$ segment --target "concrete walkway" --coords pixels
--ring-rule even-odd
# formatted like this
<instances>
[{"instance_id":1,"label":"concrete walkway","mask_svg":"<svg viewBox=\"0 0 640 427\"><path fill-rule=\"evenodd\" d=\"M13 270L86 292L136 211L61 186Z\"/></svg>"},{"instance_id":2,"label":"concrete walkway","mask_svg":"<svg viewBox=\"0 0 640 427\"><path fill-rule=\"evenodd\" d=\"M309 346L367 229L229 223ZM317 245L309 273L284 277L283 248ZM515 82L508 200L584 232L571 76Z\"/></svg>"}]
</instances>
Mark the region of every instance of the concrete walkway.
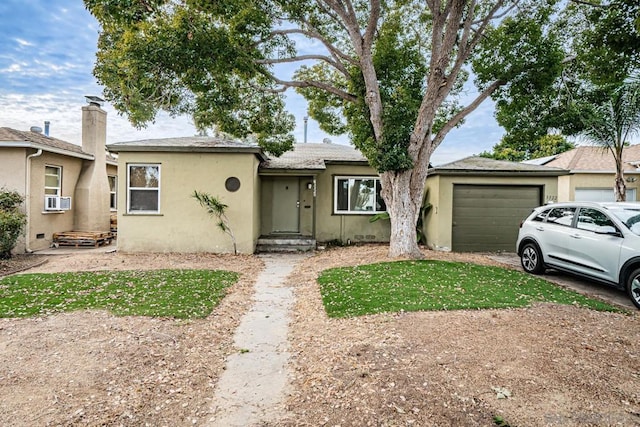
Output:
<instances>
[{"instance_id":1,"label":"concrete walkway","mask_svg":"<svg viewBox=\"0 0 640 427\"><path fill-rule=\"evenodd\" d=\"M303 254L270 254L259 256L265 262L265 268L256 280L255 286L254 305L242 319L234 337L234 344L238 352L228 357L226 369L219 380L215 391L213 409L214 416L210 420L209 425L213 427L240 427L260 425L275 420L278 414L284 412L282 405L284 401L288 380L287 364L289 359L288 344L287 340L290 310L294 302L292 289L282 285L286 278L298 263L307 256Z\"/></svg>"}]
</instances>

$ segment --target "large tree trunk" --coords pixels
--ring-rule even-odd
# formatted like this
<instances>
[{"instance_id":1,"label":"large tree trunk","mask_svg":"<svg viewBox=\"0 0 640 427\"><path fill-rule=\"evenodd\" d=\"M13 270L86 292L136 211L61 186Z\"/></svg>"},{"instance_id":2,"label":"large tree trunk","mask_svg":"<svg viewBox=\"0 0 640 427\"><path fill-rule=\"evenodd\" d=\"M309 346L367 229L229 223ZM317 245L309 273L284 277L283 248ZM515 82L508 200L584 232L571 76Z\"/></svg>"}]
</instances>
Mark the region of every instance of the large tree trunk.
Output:
<instances>
[{"instance_id":1,"label":"large tree trunk","mask_svg":"<svg viewBox=\"0 0 640 427\"><path fill-rule=\"evenodd\" d=\"M424 179L416 178L416 169L399 172L385 172L381 174L383 196L387 205L387 211L390 215L391 229L389 252L389 257L406 257L416 259L423 259L424 255L419 248L417 240L416 226L424 189Z\"/></svg>"}]
</instances>

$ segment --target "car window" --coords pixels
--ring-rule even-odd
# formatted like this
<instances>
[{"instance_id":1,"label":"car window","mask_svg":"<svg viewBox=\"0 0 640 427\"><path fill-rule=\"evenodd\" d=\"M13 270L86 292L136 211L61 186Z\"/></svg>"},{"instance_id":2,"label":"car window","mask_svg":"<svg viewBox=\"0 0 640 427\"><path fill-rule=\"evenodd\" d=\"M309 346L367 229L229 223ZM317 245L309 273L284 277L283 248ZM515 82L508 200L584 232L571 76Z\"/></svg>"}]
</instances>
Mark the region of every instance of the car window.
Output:
<instances>
[{"instance_id":1,"label":"car window","mask_svg":"<svg viewBox=\"0 0 640 427\"><path fill-rule=\"evenodd\" d=\"M572 207L558 207L550 210L547 216L547 222L567 226L571 226L575 215L576 208Z\"/></svg>"},{"instance_id":2,"label":"car window","mask_svg":"<svg viewBox=\"0 0 640 427\"><path fill-rule=\"evenodd\" d=\"M613 222L603 213L595 209L589 208L580 208L578 219L576 226L580 229L603 233L611 233L616 232L616 228Z\"/></svg>"},{"instance_id":3,"label":"car window","mask_svg":"<svg viewBox=\"0 0 640 427\"><path fill-rule=\"evenodd\" d=\"M531 220L531 221L538 222L544 222L550 209L546 209L537 213Z\"/></svg>"},{"instance_id":4,"label":"car window","mask_svg":"<svg viewBox=\"0 0 640 427\"><path fill-rule=\"evenodd\" d=\"M623 222L623 224L629 228L635 235L640 235L640 210L632 208L623 208L619 209L611 209L610 212Z\"/></svg>"}]
</instances>

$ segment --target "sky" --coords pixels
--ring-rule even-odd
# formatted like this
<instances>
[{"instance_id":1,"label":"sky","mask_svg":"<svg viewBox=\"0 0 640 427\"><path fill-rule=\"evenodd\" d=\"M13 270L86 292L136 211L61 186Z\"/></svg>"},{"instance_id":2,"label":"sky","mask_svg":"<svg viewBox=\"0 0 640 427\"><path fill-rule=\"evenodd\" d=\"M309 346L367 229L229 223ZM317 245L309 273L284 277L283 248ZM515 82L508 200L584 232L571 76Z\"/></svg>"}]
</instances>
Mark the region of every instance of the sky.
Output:
<instances>
[{"instance_id":1,"label":"sky","mask_svg":"<svg viewBox=\"0 0 640 427\"><path fill-rule=\"evenodd\" d=\"M103 89L92 74L100 27L96 20L85 8L82 0L0 0L0 126L21 130L29 130L32 125L44 128L44 121L50 121L50 136L81 145L81 108L86 104L84 95L102 96ZM490 151L505 132L495 121L493 103L487 101L467 117L461 128L452 130L430 158L433 165L440 165L485 151ZM155 138L193 136L196 130L191 119L185 116L173 118L166 114L161 114L143 130L137 130L107 102L102 108L107 112L107 143ZM304 118L307 114L306 100L289 90L286 96L287 109L296 117L295 137L298 142L304 142ZM332 136L320 130L316 122L309 119L307 129L307 141L320 143L327 138L334 143L349 144L348 136Z\"/></svg>"}]
</instances>

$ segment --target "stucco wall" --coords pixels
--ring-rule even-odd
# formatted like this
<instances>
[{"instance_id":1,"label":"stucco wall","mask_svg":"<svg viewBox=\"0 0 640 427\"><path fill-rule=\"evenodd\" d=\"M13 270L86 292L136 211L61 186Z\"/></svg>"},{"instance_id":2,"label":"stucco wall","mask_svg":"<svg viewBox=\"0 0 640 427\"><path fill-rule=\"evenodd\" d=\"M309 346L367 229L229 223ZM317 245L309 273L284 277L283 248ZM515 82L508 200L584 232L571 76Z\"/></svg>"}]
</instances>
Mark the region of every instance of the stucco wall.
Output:
<instances>
[{"instance_id":1,"label":"stucco wall","mask_svg":"<svg viewBox=\"0 0 640 427\"><path fill-rule=\"evenodd\" d=\"M26 192L25 190L26 158L26 149L22 148L3 148L0 157L0 189L15 191L24 196ZM13 253L24 253L25 249L25 235L19 237L16 247L15 247ZM20 210L25 213L26 207L24 203Z\"/></svg>"},{"instance_id":2,"label":"stucco wall","mask_svg":"<svg viewBox=\"0 0 640 427\"><path fill-rule=\"evenodd\" d=\"M475 177L471 176L432 175L427 178L427 187L429 194L427 201L431 203L432 207L427 216L425 228L427 233L427 244L431 249L452 248L453 185L455 184L511 185L533 185L542 187L542 198L544 202L556 201L558 197L558 177L521 177L513 176L501 177L479 176Z\"/></svg>"},{"instance_id":3,"label":"stucco wall","mask_svg":"<svg viewBox=\"0 0 640 427\"><path fill-rule=\"evenodd\" d=\"M321 242L337 240L343 243L354 242L388 242L390 235L390 220L380 220L370 223L371 214L354 214L342 215L333 213L334 183L334 176L378 176L374 170L367 166L339 165L328 165L326 170L317 176L316 241Z\"/></svg>"},{"instance_id":4,"label":"stucco wall","mask_svg":"<svg viewBox=\"0 0 640 427\"><path fill-rule=\"evenodd\" d=\"M53 241L53 233L57 232L72 231L74 226L74 213L75 205L74 195L77 182L82 166L83 160L77 158L44 152L41 156L31 159L30 211L29 234L29 249L34 250L41 250L50 247ZM44 196L45 166L55 166L62 167L62 174L61 197L71 197L71 210L48 212L44 210Z\"/></svg>"},{"instance_id":5,"label":"stucco wall","mask_svg":"<svg viewBox=\"0 0 640 427\"><path fill-rule=\"evenodd\" d=\"M209 193L228 206L226 213L235 236L239 253L253 253L258 233L256 212L259 195L257 188L257 164L253 154L215 153L160 153L150 152L138 153L124 152L119 154L118 207L118 250L124 252L201 252L232 253L233 249L231 238L219 229L217 218L209 215L192 196L194 190ZM160 164L160 214L128 214L126 209L127 203L127 182L126 172L128 163ZM237 177L242 185L235 193L225 190L225 182L228 177Z\"/></svg>"},{"instance_id":6,"label":"stucco wall","mask_svg":"<svg viewBox=\"0 0 640 427\"><path fill-rule=\"evenodd\" d=\"M22 148L3 148L0 157L0 188L4 188L16 191L24 195L25 193L25 183L26 149Z\"/></svg>"},{"instance_id":7,"label":"stucco wall","mask_svg":"<svg viewBox=\"0 0 640 427\"><path fill-rule=\"evenodd\" d=\"M575 192L576 188L583 189L611 189L613 192L614 181L615 177L613 173L575 173L571 175L559 177L558 201L571 201L575 200ZM626 189L636 189L636 198L640 196L640 178L635 174L625 174L625 178L635 178L635 182L626 182ZM628 198L627 201L635 201Z\"/></svg>"}]
</instances>

